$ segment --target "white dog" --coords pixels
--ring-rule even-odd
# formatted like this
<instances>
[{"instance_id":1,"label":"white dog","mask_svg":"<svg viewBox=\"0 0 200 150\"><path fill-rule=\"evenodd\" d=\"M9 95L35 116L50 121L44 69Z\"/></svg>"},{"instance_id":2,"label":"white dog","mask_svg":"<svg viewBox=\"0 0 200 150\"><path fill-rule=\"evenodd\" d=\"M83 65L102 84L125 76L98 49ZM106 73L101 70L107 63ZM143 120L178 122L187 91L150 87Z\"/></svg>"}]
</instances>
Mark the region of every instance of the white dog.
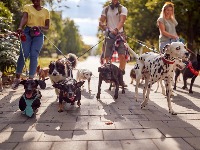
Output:
<instances>
[{"instance_id":1,"label":"white dog","mask_svg":"<svg viewBox=\"0 0 200 150\"><path fill-rule=\"evenodd\" d=\"M136 63L134 67L136 75L136 80L135 95L136 101L138 98L138 87L140 79L144 76L145 78L145 86L143 92L143 101L141 105L141 109L142 108L146 106L149 99L150 90L152 85L156 82L160 80L164 80L165 82L167 100L168 104L169 112L170 113L174 115L176 114L172 108L171 103L171 98L170 100L172 89L171 87L172 75L175 59L177 58L186 59L190 56L184 44L180 42L172 42L172 43L165 46L165 53L161 55L160 54L156 54L152 52L142 54L141 56L135 55L136 59Z\"/></svg>"},{"instance_id":2,"label":"white dog","mask_svg":"<svg viewBox=\"0 0 200 150\"><path fill-rule=\"evenodd\" d=\"M86 69L78 69L76 77L77 82L78 81L87 80L88 82L88 88L89 94L91 92L90 85L90 84L92 73L90 70Z\"/></svg>"}]
</instances>

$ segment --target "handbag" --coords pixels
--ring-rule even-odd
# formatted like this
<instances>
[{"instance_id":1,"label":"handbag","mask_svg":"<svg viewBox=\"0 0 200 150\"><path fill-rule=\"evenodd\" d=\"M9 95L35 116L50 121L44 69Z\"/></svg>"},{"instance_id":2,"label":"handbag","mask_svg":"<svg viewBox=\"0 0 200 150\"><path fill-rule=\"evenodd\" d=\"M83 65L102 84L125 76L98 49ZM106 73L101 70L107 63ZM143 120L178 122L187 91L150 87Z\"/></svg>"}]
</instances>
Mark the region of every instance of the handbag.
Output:
<instances>
[{"instance_id":1,"label":"handbag","mask_svg":"<svg viewBox=\"0 0 200 150\"><path fill-rule=\"evenodd\" d=\"M33 27L31 27L29 33L31 37L36 37L40 35L40 31L39 27L35 26Z\"/></svg>"}]
</instances>

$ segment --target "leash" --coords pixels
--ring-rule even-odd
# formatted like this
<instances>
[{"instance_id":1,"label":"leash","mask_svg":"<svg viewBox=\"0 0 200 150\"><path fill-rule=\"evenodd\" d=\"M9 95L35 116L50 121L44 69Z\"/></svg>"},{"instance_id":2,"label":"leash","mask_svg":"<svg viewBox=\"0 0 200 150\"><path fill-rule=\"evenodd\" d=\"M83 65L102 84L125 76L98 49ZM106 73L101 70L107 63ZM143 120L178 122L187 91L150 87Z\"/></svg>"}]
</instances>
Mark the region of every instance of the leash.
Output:
<instances>
[{"instance_id":1,"label":"leash","mask_svg":"<svg viewBox=\"0 0 200 150\"><path fill-rule=\"evenodd\" d=\"M21 38L22 34L17 34L18 38L20 42L20 46L21 48L22 54L24 61L25 70L26 74L26 77L28 77L28 70L26 65L26 61L23 48L22 46L22 42Z\"/></svg>"},{"instance_id":2,"label":"leash","mask_svg":"<svg viewBox=\"0 0 200 150\"><path fill-rule=\"evenodd\" d=\"M126 37L132 40L142 46L147 48L148 49L153 52L157 52L155 53L159 52L155 49L149 48L146 43L140 40L127 36ZM153 47L155 46L151 45L149 45Z\"/></svg>"}]
</instances>

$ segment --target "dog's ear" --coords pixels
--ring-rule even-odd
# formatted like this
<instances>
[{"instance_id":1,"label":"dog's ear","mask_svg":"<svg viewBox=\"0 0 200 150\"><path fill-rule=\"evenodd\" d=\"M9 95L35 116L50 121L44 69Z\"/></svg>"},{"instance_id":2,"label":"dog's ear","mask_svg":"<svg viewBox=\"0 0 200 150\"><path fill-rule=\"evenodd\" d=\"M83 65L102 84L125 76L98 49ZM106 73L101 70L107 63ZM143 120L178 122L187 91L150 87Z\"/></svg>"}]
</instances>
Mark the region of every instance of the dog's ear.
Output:
<instances>
[{"instance_id":1,"label":"dog's ear","mask_svg":"<svg viewBox=\"0 0 200 150\"><path fill-rule=\"evenodd\" d=\"M22 80L22 82L21 80L19 84L25 85L25 84L27 80Z\"/></svg>"},{"instance_id":2,"label":"dog's ear","mask_svg":"<svg viewBox=\"0 0 200 150\"><path fill-rule=\"evenodd\" d=\"M100 67L98 67L98 72L101 72L102 68Z\"/></svg>"},{"instance_id":3,"label":"dog's ear","mask_svg":"<svg viewBox=\"0 0 200 150\"><path fill-rule=\"evenodd\" d=\"M77 88L81 87L84 83L86 81L81 81L76 83Z\"/></svg>"},{"instance_id":4,"label":"dog's ear","mask_svg":"<svg viewBox=\"0 0 200 150\"><path fill-rule=\"evenodd\" d=\"M36 80L41 89L45 89L46 88L46 84L44 80Z\"/></svg>"},{"instance_id":5,"label":"dog's ear","mask_svg":"<svg viewBox=\"0 0 200 150\"><path fill-rule=\"evenodd\" d=\"M167 44L163 47L162 52L163 53L167 52L166 51L170 46L170 44Z\"/></svg>"},{"instance_id":6,"label":"dog's ear","mask_svg":"<svg viewBox=\"0 0 200 150\"><path fill-rule=\"evenodd\" d=\"M62 84L58 83L53 84L52 86L61 90L62 88L63 90L63 88Z\"/></svg>"}]
</instances>

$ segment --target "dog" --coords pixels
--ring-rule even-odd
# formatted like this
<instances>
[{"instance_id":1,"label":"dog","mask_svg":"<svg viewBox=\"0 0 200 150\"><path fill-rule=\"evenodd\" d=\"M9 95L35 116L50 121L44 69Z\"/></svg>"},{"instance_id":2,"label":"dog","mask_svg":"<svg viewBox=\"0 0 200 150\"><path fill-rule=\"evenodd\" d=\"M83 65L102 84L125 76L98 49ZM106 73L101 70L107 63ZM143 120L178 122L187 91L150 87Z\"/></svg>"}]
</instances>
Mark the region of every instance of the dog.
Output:
<instances>
[{"instance_id":1,"label":"dog","mask_svg":"<svg viewBox=\"0 0 200 150\"><path fill-rule=\"evenodd\" d=\"M187 79L191 78L190 89L189 88L189 93L193 93L192 89L193 85L194 82L199 73L200 69L200 55L198 54L197 53L197 57L195 61L191 62L192 61L186 62L188 63L187 66L188 67L186 67L182 70L180 70L176 69L175 74L175 81L174 88L172 89L176 90L177 79L178 77L181 73L183 74L183 78L184 86L183 85L182 89L186 89L187 87Z\"/></svg>"},{"instance_id":2,"label":"dog","mask_svg":"<svg viewBox=\"0 0 200 150\"><path fill-rule=\"evenodd\" d=\"M81 91L80 87L84 84L85 81L82 81L78 82L74 79L71 77L69 77L64 80L58 82L54 84L53 83L53 87L58 88L60 90L59 95L59 107L58 112L63 112L64 108L63 101L68 102L66 103L71 103L71 105L74 105L75 101L77 101L77 104L80 108L81 102L80 104L81 96Z\"/></svg>"},{"instance_id":3,"label":"dog","mask_svg":"<svg viewBox=\"0 0 200 150\"><path fill-rule=\"evenodd\" d=\"M86 80L88 81L88 88L89 94L91 92L90 85L90 84L92 73L90 70L86 69L78 69L77 73L76 78L77 81Z\"/></svg>"},{"instance_id":4,"label":"dog","mask_svg":"<svg viewBox=\"0 0 200 150\"><path fill-rule=\"evenodd\" d=\"M49 68L41 68L40 65L38 65L36 70L36 74L39 76L39 80L42 80L40 79L45 80L46 76L47 78L49 73Z\"/></svg>"},{"instance_id":5,"label":"dog","mask_svg":"<svg viewBox=\"0 0 200 150\"><path fill-rule=\"evenodd\" d=\"M172 90L171 85L173 71L174 61L176 58L187 59L188 59L189 55L189 53L186 49L185 45L181 42L172 42L171 44L167 44L164 48L164 54L160 55L156 54L153 52L148 52L143 54L139 56L135 54L136 59L136 63L134 67L136 73L136 77L135 96L137 102L138 96L138 87L140 79L144 76L145 78L145 86L143 92L143 101L141 104L141 108L143 108L146 106L149 99L150 90L152 85L156 82L160 80L164 80L165 82L167 100L169 109L169 113L173 114L171 115L176 115L176 114L172 108L171 103L171 98L170 100Z\"/></svg>"},{"instance_id":6,"label":"dog","mask_svg":"<svg viewBox=\"0 0 200 150\"><path fill-rule=\"evenodd\" d=\"M72 71L76 66L77 62L77 58L75 54L73 54L69 53L66 58L59 59L56 61L51 61L49 67L49 76L52 84L54 84L60 81L65 80L65 78L71 76L69 77L73 77L73 73ZM57 88L55 88L55 92L58 98L59 94L59 89Z\"/></svg>"},{"instance_id":7,"label":"dog","mask_svg":"<svg viewBox=\"0 0 200 150\"><path fill-rule=\"evenodd\" d=\"M136 76L134 68L132 68L130 72L131 81L130 84L133 84L133 82L136 78ZM144 78L143 76L142 79L140 82L141 84L143 82Z\"/></svg>"},{"instance_id":8,"label":"dog","mask_svg":"<svg viewBox=\"0 0 200 150\"><path fill-rule=\"evenodd\" d=\"M19 83L23 85L24 85L25 92L24 92L19 101L19 108L26 116L31 117L33 116L35 111L39 108L41 104L40 100L42 96L41 92L37 89L38 85L39 85L41 89L45 89L46 85L45 81L41 80L23 80Z\"/></svg>"},{"instance_id":9,"label":"dog","mask_svg":"<svg viewBox=\"0 0 200 150\"><path fill-rule=\"evenodd\" d=\"M4 91L3 90L3 86L2 77L2 72L0 70L0 92Z\"/></svg>"},{"instance_id":10,"label":"dog","mask_svg":"<svg viewBox=\"0 0 200 150\"><path fill-rule=\"evenodd\" d=\"M119 98L118 97L119 85L123 86L122 87L122 94L126 93L125 92L123 78L123 73L116 65L109 63L105 63L105 64L98 68L99 76L98 90L96 98L99 99L100 99L101 87L102 81L105 81L106 83L110 83L109 91L110 89L111 91L112 83L115 83L116 90L115 88L114 100L115 99Z\"/></svg>"}]
</instances>

